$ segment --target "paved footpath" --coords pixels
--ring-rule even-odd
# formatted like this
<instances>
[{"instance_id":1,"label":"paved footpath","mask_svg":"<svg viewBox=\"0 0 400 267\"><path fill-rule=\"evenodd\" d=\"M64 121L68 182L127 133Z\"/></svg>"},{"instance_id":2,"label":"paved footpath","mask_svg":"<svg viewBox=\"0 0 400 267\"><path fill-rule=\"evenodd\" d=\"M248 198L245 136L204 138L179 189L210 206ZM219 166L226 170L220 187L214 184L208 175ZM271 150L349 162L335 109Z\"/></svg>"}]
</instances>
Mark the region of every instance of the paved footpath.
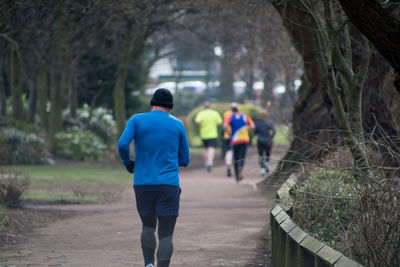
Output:
<instances>
[{"instance_id":1,"label":"paved footpath","mask_svg":"<svg viewBox=\"0 0 400 267\"><path fill-rule=\"evenodd\" d=\"M174 253L172 259L171 266L177 267L190 266L200 266L204 267L213 266L258 266L248 263L253 263L263 243L262 238L265 234L268 219L268 212L273 203L260 194L255 188L255 184L261 180L256 163L256 155L249 153L244 173L246 178L242 183L236 184L233 178L226 178L224 166L217 167L209 174L204 169L182 170L181 175L181 208L174 236ZM60 209L70 209L77 210L79 215L47 226L36 230L12 247L4 248L0 252L0 266L143 266L139 236L140 238L141 224L135 208L133 192L127 181L127 189L121 193L124 199L120 202L108 205L71 205L54 207Z\"/></svg>"}]
</instances>

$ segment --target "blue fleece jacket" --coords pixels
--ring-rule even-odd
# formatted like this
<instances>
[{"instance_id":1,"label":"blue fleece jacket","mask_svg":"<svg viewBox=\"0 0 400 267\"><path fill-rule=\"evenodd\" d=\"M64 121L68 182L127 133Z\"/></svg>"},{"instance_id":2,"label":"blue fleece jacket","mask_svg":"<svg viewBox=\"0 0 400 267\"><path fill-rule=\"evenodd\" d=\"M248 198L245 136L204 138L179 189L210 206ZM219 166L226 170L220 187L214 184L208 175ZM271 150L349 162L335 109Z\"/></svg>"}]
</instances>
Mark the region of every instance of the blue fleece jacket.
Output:
<instances>
[{"instance_id":1,"label":"blue fleece jacket","mask_svg":"<svg viewBox=\"0 0 400 267\"><path fill-rule=\"evenodd\" d=\"M134 140L135 161L134 172L134 185L174 185L179 186L179 166L187 166L190 161L189 149L186 132L183 123L175 117L163 111L154 110L148 113L137 114L130 118L122 135L118 143L118 147L120 156L124 165L128 165L130 161L129 150L129 146L132 140Z\"/></svg>"}]
</instances>

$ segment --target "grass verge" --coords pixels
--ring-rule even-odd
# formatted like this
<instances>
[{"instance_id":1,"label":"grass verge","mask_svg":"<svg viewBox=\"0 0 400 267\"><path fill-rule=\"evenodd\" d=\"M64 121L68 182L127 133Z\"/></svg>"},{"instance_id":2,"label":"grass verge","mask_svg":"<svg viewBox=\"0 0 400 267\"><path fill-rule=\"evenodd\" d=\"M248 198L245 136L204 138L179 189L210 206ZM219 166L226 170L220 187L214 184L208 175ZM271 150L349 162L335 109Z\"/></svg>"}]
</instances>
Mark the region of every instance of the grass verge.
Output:
<instances>
[{"instance_id":1,"label":"grass verge","mask_svg":"<svg viewBox=\"0 0 400 267\"><path fill-rule=\"evenodd\" d=\"M26 175L30 177L30 187L27 193L22 196L24 203L41 204L96 204L110 202L116 199L119 195L121 190L126 186L131 184L132 178L122 167L100 166L60 165L56 166L52 165L40 166L14 166L21 171L22 175Z\"/></svg>"},{"instance_id":2,"label":"grass verge","mask_svg":"<svg viewBox=\"0 0 400 267\"><path fill-rule=\"evenodd\" d=\"M290 129L288 126L284 125L277 125L276 128L276 134L273 139L274 145L279 146L289 146L291 142Z\"/></svg>"}]
</instances>

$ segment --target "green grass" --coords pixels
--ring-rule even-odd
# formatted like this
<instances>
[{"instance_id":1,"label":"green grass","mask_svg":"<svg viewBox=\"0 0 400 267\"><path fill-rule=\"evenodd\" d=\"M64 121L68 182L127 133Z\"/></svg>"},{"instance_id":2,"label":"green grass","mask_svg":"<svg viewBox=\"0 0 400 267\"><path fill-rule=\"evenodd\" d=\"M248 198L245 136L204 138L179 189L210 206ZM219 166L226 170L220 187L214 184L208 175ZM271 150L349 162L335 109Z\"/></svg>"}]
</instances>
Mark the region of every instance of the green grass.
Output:
<instances>
[{"instance_id":1,"label":"green grass","mask_svg":"<svg viewBox=\"0 0 400 267\"><path fill-rule=\"evenodd\" d=\"M276 134L273 140L275 146L289 146L291 141L290 132L290 128L284 125L277 125L276 128Z\"/></svg>"},{"instance_id":2,"label":"green grass","mask_svg":"<svg viewBox=\"0 0 400 267\"><path fill-rule=\"evenodd\" d=\"M110 182L116 182L121 181L126 179L129 175L123 167L122 164L120 167L100 166L91 165L87 166L71 165L20 165L14 167L20 170L22 174L27 175L35 180L41 180L66 181L70 182L70 181L93 182L93 181Z\"/></svg>"},{"instance_id":3,"label":"green grass","mask_svg":"<svg viewBox=\"0 0 400 267\"><path fill-rule=\"evenodd\" d=\"M123 188L132 184L132 176L128 174L123 167L95 166L83 166L65 165L57 166L51 165L29 166L12 166L20 171L22 175L28 175L30 182L29 190L22 196L22 200L33 203L45 203L52 204L56 203L69 204L91 204L108 202L116 199Z\"/></svg>"}]
</instances>

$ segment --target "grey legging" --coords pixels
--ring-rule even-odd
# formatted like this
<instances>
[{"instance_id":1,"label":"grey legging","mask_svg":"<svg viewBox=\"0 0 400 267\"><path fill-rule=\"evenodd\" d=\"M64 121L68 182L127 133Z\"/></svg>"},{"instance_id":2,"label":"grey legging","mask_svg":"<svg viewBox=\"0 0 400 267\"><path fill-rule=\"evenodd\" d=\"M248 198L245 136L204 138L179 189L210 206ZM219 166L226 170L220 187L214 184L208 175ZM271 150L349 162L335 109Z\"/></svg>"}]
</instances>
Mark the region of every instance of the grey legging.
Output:
<instances>
[{"instance_id":1,"label":"grey legging","mask_svg":"<svg viewBox=\"0 0 400 267\"><path fill-rule=\"evenodd\" d=\"M173 251L173 247L172 238L177 217L173 216L141 216L142 223L143 225L141 237L142 250L144 258L145 265L152 263L154 264L154 261L156 245L155 230L158 222L158 230L159 244L157 254L158 267L169 267L170 261Z\"/></svg>"}]
</instances>

